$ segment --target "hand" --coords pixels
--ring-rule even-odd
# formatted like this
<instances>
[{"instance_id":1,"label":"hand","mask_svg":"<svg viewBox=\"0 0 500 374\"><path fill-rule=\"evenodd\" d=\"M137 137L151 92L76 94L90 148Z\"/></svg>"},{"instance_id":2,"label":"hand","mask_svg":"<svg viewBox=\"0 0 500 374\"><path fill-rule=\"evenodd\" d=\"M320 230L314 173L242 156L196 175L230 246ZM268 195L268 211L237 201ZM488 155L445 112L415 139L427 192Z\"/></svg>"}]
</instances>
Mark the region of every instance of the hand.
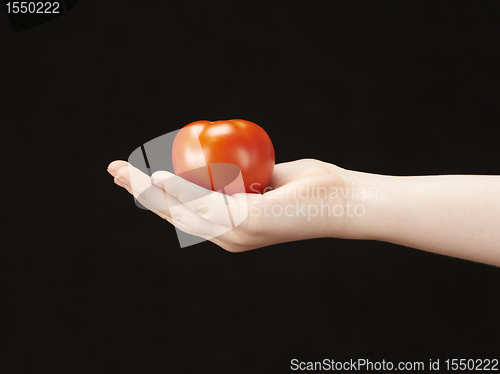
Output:
<instances>
[{"instance_id":1,"label":"hand","mask_svg":"<svg viewBox=\"0 0 500 374\"><path fill-rule=\"evenodd\" d=\"M149 177L125 161L113 161L107 169L115 178L115 183L124 188L133 195L147 208L185 232L202 237L231 252L239 252L284 242L323 237L343 237L346 232L346 214L347 199L342 192L348 189L349 180L347 171L331 164L312 159L304 159L276 165L269 185L264 194L237 194L230 196L204 189L166 171L159 171Z\"/></svg>"}]
</instances>

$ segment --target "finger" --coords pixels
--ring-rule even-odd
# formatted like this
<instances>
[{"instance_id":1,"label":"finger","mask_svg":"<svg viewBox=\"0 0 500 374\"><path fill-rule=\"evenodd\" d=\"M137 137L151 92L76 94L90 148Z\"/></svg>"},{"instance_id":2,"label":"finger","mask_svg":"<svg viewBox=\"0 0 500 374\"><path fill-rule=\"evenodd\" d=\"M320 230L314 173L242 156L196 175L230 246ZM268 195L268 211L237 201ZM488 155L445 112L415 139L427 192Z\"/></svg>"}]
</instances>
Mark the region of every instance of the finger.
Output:
<instances>
[{"instance_id":1,"label":"finger","mask_svg":"<svg viewBox=\"0 0 500 374\"><path fill-rule=\"evenodd\" d=\"M246 217L248 213L246 199L241 197L238 199L221 193L208 190L171 173L166 171L158 171L151 176L156 186L160 186L169 194L175 197L196 213L207 220L228 227L234 227L240 224Z\"/></svg>"},{"instance_id":2,"label":"finger","mask_svg":"<svg viewBox=\"0 0 500 374\"><path fill-rule=\"evenodd\" d=\"M232 228L225 226L206 220L202 217L191 210L187 206L168 194L167 192L163 191L163 192L167 199L170 207L170 212L172 221L170 221L174 226L189 234L199 236L208 240L220 236Z\"/></svg>"},{"instance_id":3,"label":"finger","mask_svg":"<svg viewBox=\"0 0 500 374\"><path fill-rule=\"evenodd\" d=\"M213 191L204 188L188 181L174 174L167 171L158 171L152 174L153 183L160 186L162 181L166 183L164 187L167 192L181 201L185 203L204 197L212 193Z\"/></svg>"},{"instance_id":4,"label":"finger","mask_svg":"<svg viewBox=\"0 0 500 374\"><path fill-rule=\"evenodd\" d=\"M168 202L161 189L153 185L150 177L130 164L125 162L123 162L116 165L118 167L114 169L116 174L116 179L122 184L129 187L129 192L147 208L154 211L158 211L165 215L171 216L169 209Z\"/></svg>"},{"instance_id":5,"label":"finger","mask_svg":"<svg viewBox=\"0 0 500 374\"><path fill-rule=\"evenodd\" d=\"M287 184L299 178L305 172L311 167L318 165L314 160L304 159L299 160L277 164L274 167L273 174L269 183L268 182L268 187L275 189Z\"/></svg>"},{"instance_id":6,"label":"finger","mask_svg":"<svg viewBox=\"0 0 500 374\"><path fill-rule=\"evenodd\" d=\"M151 210L174 226L191 235L199 236L216 244L224 248L228 247L225 239L231 232L224 228L212 228L210 231L210 235L201 234L199 230L195 231L190 225L184 225L182 220L175 221L170 217L170 213L166 214L162 213L163 212L153 210L148 200L150 200L148 194L144 195L144 192L148 192L150 190L148 189L142 193L144 199L139 194L140 201L142 205ZM114 180L117 185L127 190L132 196L134 193L129 185L124 184L119 181L117 171L123 167L128 167L128 163L125 161L119 160L117 161L113 161L108 167L108 172L115 177ZM200 192L201 197L206 191ZM177 202L177 206L181 206L180 202ZM190 214L186 210L185 214ZM124 172L125 177L128 174ZM168 175L164 176L168 178ZM162 192L166 194L166 191ZM241 199L240 195L238 198ZM229 242L231 242L230 238Z\"/></svg>"},{"instance_id":7,"label":"finger","mask_svg":"<svg viewBox=\"0 0 500 374\"><path fill-rule=\"evenodd\" d=\"M115 160L108 165L107 171L114 177L116 177L117 173L117 169L118 171L120 168L128 165L128 162L121 160Z\"/></svg>"},{"instance_id":8,"label":"finger","mask_svg":"<svg viewBox=\"0 0 500 374\"><path fill-rule=\"evenodd\" d=\"M209 221L229 228L233 227L231 219L231 213L227 201L227 197L220 193L211 191L187 181L171 173L164 171L153 173L152 179L155 181L155 185L160 186L167 193L177 198L180 202L184 204L196 214Z\"/></svg>"},{"instance_id":9,"label":"finger","mask_svg":"<svg viewBox=\"0 0 500 374\"><path fill-rule=\"evenodd\" d=\"M143 205L185 232L205 238L212 238L220 235L228 230L228 228L206 220L192 211L184 204L176 198L165 191L151 183L151 178L138 169L127 163L119 165L119 169L116 170L117 178L122 184L127 185L128 189L139 201Z\"/></svg>"},{"instance_id":10,"label":"finger","mask_svg":"<svg viewBox=\"0 0 500 374\"><path fill-rule=\"evenodd\" d=\"M164 213L156 210L151 207L147 201L143 200L141 203L144 207L160 216L162 218L163 218L173 225L174 223L171 217L170 216L170 212L167 214ZM114 179L114 183L119 186L123 188L132 195L135 195L130 187L131 186L126 185L119 181L119 179L115 177Z\"/></svg>"},{"instance_id":11,"label":"finger","mask_svg":"<svg viewBox=\"0 0 500 374\"><path fill-rule=\"evenodd\" d=\"M297 170L297 166L292 162L288 162L286 163L276 164L274 167L273 173L269 183L268 182L268 187L275 189L290 182L296 175Z\"/></svg>"}]
</instances>

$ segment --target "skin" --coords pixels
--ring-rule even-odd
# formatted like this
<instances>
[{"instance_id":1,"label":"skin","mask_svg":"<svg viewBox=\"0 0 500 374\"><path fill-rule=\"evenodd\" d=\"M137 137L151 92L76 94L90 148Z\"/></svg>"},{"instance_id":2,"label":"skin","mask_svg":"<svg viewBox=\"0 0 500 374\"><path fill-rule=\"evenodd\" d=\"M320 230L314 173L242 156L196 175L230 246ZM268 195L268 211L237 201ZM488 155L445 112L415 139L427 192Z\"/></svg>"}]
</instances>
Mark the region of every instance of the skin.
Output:
<instances>
[{"instance_id":1,"label":"skin","mask_svg":"<svg viewBox=\"0 0 500 374\"><path fill-rule=\"evenodd\" d=\"M231 252L239 252L285 242L324 237L383 241L473 261L500 266L500 176L458 175L395 177L347 170L328 163L312 159L304 159L276 165L270 182L264 194L236 194L232 196L206 190L165 171L156 172L151 178L124 161L113 161L107 169L114 178L116 184L124 188L150 210L185 232L202 237Z\"/></svg>"}]
</instances>

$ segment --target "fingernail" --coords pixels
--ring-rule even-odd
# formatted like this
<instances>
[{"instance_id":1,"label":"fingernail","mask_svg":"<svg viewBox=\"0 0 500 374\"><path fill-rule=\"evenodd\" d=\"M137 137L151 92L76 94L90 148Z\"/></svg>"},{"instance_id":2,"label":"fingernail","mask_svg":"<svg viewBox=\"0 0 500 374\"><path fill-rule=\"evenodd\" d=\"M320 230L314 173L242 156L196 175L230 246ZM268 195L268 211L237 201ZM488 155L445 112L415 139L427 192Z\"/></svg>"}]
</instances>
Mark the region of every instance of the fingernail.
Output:
<instances>
[{"instance_id":1,"label":"fingernail","mask_svg":"<svg viewBox=\"0 0 500 374\"><path fill-rule=\"evenodd\" d=\"M116 171L115 171L111 169L107 169L108 173L112 175L114 177L118 176L117 175Z\"/></svg>"},{"instance_id":2,"label":"fingernail","mask_svg":"<svg viewBox=\"0 0 500 374\"><path fill-rule=\"evenodd\" d=\"M125 187L122 183L117 180L119 179L114 178L114 183L119 186L121 187Z\"/></svg>"},{"instance_id":3,"label":"fingernail","mask_svg":"<svg viewBox=\"0 0 500 374\"><path fill-rule=\"evenodd\" d=\"M122 186L126 186L129 187L129 186L128 182L124 179L120 177L115 177L115 182L120 185Z\"/></svg>"}]
</instances>

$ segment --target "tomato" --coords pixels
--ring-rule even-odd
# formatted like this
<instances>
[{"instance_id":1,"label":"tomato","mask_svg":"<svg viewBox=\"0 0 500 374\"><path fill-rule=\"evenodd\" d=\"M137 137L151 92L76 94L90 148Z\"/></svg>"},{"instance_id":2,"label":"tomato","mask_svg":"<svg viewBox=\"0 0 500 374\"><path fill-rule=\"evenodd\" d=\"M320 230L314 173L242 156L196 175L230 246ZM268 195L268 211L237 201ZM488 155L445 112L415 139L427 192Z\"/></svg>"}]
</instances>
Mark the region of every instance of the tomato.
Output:
<instances>
[{"instance_id":1,"label":"tomato","mask_svg":"<svg viewBox=\"0 0 500 374\"><path fill-rule=\"evenodd\" d=\"M268 184L273 173L275 158L273 145L267 133L259 126L252 122L238 119L209 122L204 120L192 122L181 129L175 137L172 148L172 161L175 174L193 183L214 191L220 191L230 195L243 192L250 193L262 193ZM240 183L232 183L235 179Z\"/></svg>"}]
</instances>

